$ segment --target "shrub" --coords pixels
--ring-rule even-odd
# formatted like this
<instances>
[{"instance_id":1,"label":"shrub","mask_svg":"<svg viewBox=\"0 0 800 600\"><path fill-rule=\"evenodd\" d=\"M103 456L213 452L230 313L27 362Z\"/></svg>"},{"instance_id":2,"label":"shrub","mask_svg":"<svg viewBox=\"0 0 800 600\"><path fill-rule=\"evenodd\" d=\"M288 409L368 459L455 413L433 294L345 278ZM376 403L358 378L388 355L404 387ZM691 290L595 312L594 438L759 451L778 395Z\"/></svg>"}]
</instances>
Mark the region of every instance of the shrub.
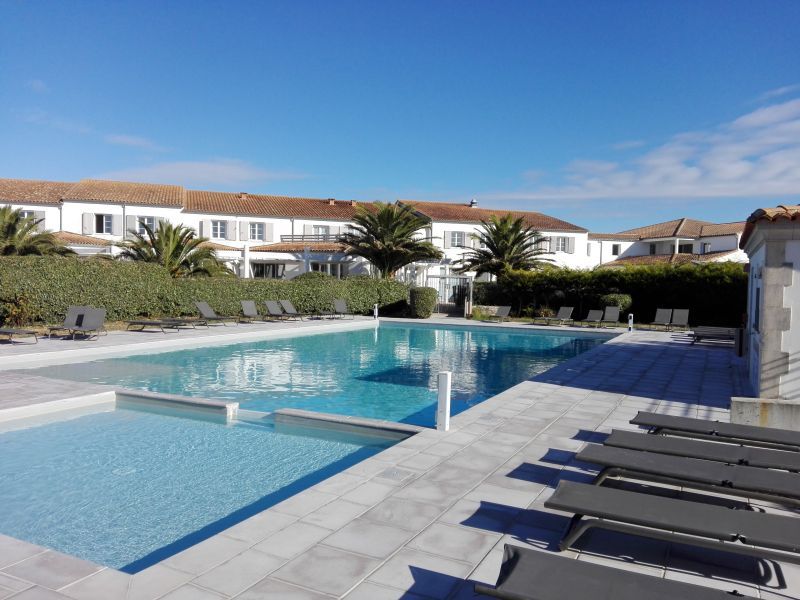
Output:
<instances>
[{"instance_id":1,"label":"shrub","mask_svg":"<svg viewBox=\"0 0 800 600\"><path fill-rule=\"evenodd\" d=\"M613 306L618 307L623 315L629 311L633 303L632 298L629 294L613 293L605 294L599 298L600 304L603 308L607 306Z\"/></svg>"},{"instance_id":2,"label":"shrub","mask_svg":"<svg viewBox=\"0 0 800 600\"><path fill-rule=\"evenodd\" d=\"M334 298L344 298L353 313L370 314L375 303L382 307L407 305L409 288L401 282L360 277L339 280L325 275L310 274L290 280L263 280L224 278L204 278L172 279L163 267L147 263L93 258L24 256L0 258L0 322L14 314L15 324L38 322L54 323L61 321L69 305L89 305L107 308L109 320L124 320L142 317L196 315L195 300L205 300L220 313L237 314L241 311L240 300L249 299L261 303L265 300L290 299L300 312L330 310Z\"/></svg>"},{"instance_id":3,"label":"shrub","mask_svg":"<svg viewBox=\"0 0 800 600\"><path fill-rule=\"evenodd\" d=\"M432 315L437 303L438 293L436 289L428 287L415 287L410 289L409 294L409 316L413 318L428 318Z\"/></svg>"},{"instance_id":4,"label":"shrub","mask_svg":"<svg viewBox=\"0 0 800 600\"><path fill-rule=\"evenodd\" d=\"M533 310L533 316L537 318L550 318L555 317L557 311L547 306L542 306L537 309ZM531 309L527 307L526 311L531 311Z\"/></svg>"}]
</instances>

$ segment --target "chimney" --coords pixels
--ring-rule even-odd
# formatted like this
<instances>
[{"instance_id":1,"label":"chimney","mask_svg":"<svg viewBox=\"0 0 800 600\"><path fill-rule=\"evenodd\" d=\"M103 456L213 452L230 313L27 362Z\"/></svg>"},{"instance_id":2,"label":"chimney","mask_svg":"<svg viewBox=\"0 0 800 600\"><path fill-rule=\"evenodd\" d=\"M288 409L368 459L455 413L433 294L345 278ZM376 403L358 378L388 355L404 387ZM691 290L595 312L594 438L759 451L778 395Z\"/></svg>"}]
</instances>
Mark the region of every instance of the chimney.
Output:
<instances>
[{"instance_id":1,"label":"chimney","mask_svg":"<svg viewBox=\"0 0 800 600\"><path fill-rule=\"evenodd\" d=\"M474 198L472 198L469 203L469 207L472 208L473 208L477 207L478 203L478 201Z\"/></svg>"},{"instance_id":2,"label":"chimney","mask_svg":"<svg viewBox=\"0 0 800 600\"><path fill-rule=\"evenodd\" d=\"M239 198L242 200L247 200L248 198L248 193L246 192L240 192L239 194Z\"/></svg>"},{"instance_id":3,"label":"chimney","mask_svg":"<svg viewBox=\"0 0 800 600\"><path fill-rule=\"evenodd\" d=\"M354 200L351 200L350 205L352 206L356 206L357 204L358 203Z\"/></svg>"},{"instance_id":4,"label":"chimney","mask_svg":"<svg viewBox=\"0 0 800 600\"><path fill-rule=\"evenodd\" d=\"M328 204L332 206L335 205L335 199L331 198L328 199Z\"/></svg>"}]
</instances>

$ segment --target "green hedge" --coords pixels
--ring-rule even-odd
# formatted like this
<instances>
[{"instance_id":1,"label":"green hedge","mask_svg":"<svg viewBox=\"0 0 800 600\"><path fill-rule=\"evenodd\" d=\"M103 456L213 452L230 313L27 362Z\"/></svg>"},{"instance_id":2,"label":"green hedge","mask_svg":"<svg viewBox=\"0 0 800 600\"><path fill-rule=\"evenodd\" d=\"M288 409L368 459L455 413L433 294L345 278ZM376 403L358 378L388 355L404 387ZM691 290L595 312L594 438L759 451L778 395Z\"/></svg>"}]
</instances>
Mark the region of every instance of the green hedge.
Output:
<instances>
[{"instance_id":1,"label":"green hedge","mask_svg":"<svg viewBox=\"0 0 800 600\"><path fill-rule=\"evenodd\" d=\"M438 290L428 287L415 287L410 289L409 300L409 316L413 318L429 318L432 314L436 306L438 295Z\"/></svg>"},{"instance_id":2,"label":"green hedge","mask_svg":"<svg viewBox=\"0 0 800 600\"><path fill-rule=\"evenodd\" d=\"M638 323L651 322L657 308L689 308L691 324L739 326L746 311L747 277L743 265L735 263L710 263L702 265L665 265L599 269L588 271L554 268L531 272L525 271L514 271L501 278L498 282L476 284L474 292L474 304L496 305L511 304L518 313L526 309L536 309L543 306L557 308L562 305L575 306L575 317L584 317L589 309L603 307L601 297L607 294L629 294L632 300L630 310Z\"/></svg>"},{"instance_id":3,"label":"green hedge","mask_svg":"<svg viewBox=\"0 0 800 600\"><path fill-rule=\"evenodd\" d=\"M18 325L33 323L55 323L62 320L68 306L83 304L107 308L109 320L122 320L144 317L195 315L194 300L205 300L220 313L237 314L241 311L239 300L250 299L259 302L265 300L290 299L299 311L308 312L330 309L334 298L344 298L353 313L371 314L374 304L378 304L383 315L407 308L409 288L403 283L366 277L356 277L340 280L321 274L306 274L291 280L244 280L232 278L208 278L172 279L162 267L150 264L94 258L22 256L0 258L0 322L8 321Z\"/></svg>"}]
</instances>

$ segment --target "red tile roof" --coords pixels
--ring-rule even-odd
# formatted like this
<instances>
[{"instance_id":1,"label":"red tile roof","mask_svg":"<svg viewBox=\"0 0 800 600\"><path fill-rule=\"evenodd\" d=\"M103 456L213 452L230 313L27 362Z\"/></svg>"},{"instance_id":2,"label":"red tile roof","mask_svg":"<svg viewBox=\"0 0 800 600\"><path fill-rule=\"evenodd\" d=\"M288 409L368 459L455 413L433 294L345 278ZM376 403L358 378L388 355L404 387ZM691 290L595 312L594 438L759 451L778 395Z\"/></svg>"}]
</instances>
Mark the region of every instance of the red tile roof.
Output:
<instances>
[{"instance_id":1,"label":"red tile roof","mask_svg":"<svg viewBox=\"0 0 800 600\"><path fill-rule=\"evenodd\" d=\"M75 185L64 194L63 200L98 202L123 203L150 206L182 206L184 201L184 189L180 186L172 185L124 182L100 180L84 179Z\"/></svg>"},{"instance_id":2,"label":"red tile roof","mask_svg":"<svg viewBox=\"0 0 800 600\"><path fill-rule=\"evenodd\" d=\"M186 195L185 211L195 213L242 215L268 217L295 217L327 220L350 221L356 213L357 207L362 206L368 209L372 208L372 203L329 199L319 199L239 193L215 192L187 190Z\"/></svg>"},{"instance_id":3,"label":"red tile roof","mask_svg":"<svg viewBox=\"0 0 800 600\"><path fill-rule=\"evenodd\" d=\"M216 251L241 251L241 249L236 247L226 245L215 242L209 241L205 241L200 244L199 247L209 248Z\"/></svg>"},{"instance_id":4,"label":"red tile roof","mask_svg":"<svg viewBox=\"0 0 800 600\"><path fill-rule=\"evenodd\" d=\"M68 182L61 182L18 179L0 179L0 202L7 202L31 204L57 205L65 192L76 184Z\"/></svg>"},{"instance_id":5,"label":"red tile roof","mask_svg":"<svg viewBox=\"0 0 800 600\"><path fill-rule=\"evenodd\" d=\"M648 255L625 257L619 258L614 261L600 265L602 267L612 267L635 266L665 264L679 265L693 263L714 262L723 257L736 252L736 250L710 252L703 254L692 254L684 253L674 254Z\"/></svg>"},{"instance_id":6,"label":"red tile roof","mask_svg":"<svg viewBox=\"0 0 800 600\"><path fill-rule=\"evenodd\" d=\"M251 251L262 252L304 253L306 247L310 252L327 253L344 253L346 246L333 242L287 242L285 243L276 243L263 245L251 248Z\"/></svg>"},{"instance_id":7,"label":"red tile roof","mask_svg":"<svg viewBox=\"0 0 800 600\"><path fill-rule=\"evenodd\" d=\"M621 233L637 235L641 239L656 238L679 237L692 238L699 237L704 226L714 225L713 223L686 218L682 218L669 221L623 231Z\"/></svg>"},{"instance_id":8,"label":"red tile roof","mask_svg":"<svg viewBox=\"0 0 800 600\"><path fill-rule=\"evenodd\" d=\"M744 248L746 243L753 231L757 222L764 221L775 222L780 220L793 221L800 220L800 205L780 205L774 208L760 208L755 211L748 217L740 242L740 248Z\"/></svg>"},{"instance_id":9,"label":"red tile roof","mask_svg":"<svg viewBox=\"0 0 800 600\"><path fill-rule=\"evenodd\" d=\"M637 241L640 237L634 234L620 233L590 233L588 235L588 240L617 241Z\"/></svg>"},{"instance_id":10,"label":"red tile roof","mask_svg":"<svg viewBox=\"0 0 800 600\"><path fill-rule=\"evenodd\" d=\"M111 242L108 240L97 238L67 231L54 232L54 237L63 243L69 246L110 246Z\"/></svg>"},{"instance_id":11,"label":"red tile roof","mask_svg":"<svg viewBox=\"0 0 800 600\"><path fill-rule=\"evenodd\" d=\"M542 231L586 232L586 229L556 218L538 212L518 211L472 207L468 204L440 202L431 202L411 200L400 200L402 204L413 206L418 212L433 220L449 222L466 222L473 223L489 220L491 216L501 217L509 213L515 218L522 217L527 225L537 230Z\"/></svg>"}]
</instances>

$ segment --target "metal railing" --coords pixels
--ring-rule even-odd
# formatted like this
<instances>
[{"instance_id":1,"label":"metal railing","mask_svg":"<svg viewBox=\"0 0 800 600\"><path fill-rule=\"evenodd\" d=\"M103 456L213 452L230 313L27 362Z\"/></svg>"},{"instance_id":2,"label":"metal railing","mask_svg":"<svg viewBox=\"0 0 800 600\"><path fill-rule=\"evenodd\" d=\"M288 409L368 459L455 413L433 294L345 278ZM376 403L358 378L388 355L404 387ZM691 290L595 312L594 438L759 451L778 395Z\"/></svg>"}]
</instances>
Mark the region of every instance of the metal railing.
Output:
<instances>
[{"instance_id":1,"label":"metal railing","mask_svg":"<svg viewBox=\"0 0 800 600\"><path fill-rule=\"evenodd\" d=\"M281 235L280 238L282 243L299 242L334 242L339 241L340 234L303 234L299 235Z\"/></svg>"}]
</instances>

